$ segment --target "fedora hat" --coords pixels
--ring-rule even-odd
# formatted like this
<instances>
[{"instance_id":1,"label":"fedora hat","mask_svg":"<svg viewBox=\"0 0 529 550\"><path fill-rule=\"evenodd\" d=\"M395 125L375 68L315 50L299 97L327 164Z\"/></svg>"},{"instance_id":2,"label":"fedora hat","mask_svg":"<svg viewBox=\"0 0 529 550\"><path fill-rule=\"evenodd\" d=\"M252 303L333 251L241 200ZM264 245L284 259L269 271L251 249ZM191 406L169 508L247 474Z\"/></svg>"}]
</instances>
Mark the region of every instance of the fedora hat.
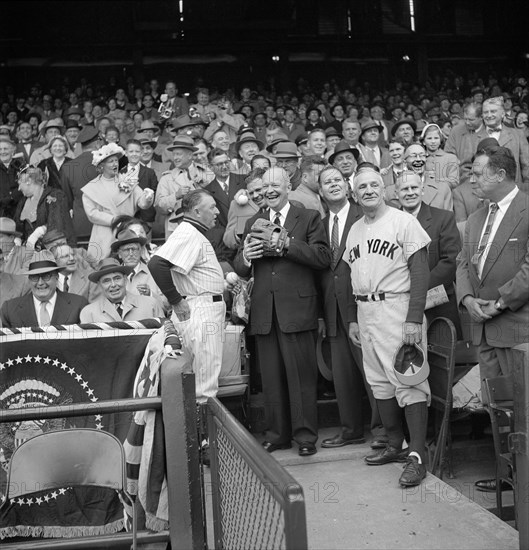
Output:
<instances>
[{"instance_id":1,"label":"fedora hat","mask_svg":"<svg viewBox=\"0 0 529 550\"><path fill-rule=\"evenodd\" d=\"M66 127L65 125L66 130L70 129L71 128L76 128L80 130L82 129L82 127L77 120L73 119L68 119L66 122Z\"/></svg>"},{"instance_id":2,"label":"fedora hat","mask_svg":"<svg viewBox=\"0 0 529 550\"><path fill-rule=\"evenodd\" d=\"M64 114L64 115L66 118L70 116L75 115L83 116L84 114L83 110L81 108L77 107L72 107L68 108Z\"/></svg>"},{"instance_id":3,"label":"fedora hat","mask_svg":"<svg viewBox=\"0 0 529 550\"><path fill-rule=\"evenodd\" d=\"M28 266L28 270L20 274L23 275L36 275L50 272L59 271L62 269L57 264L53 255L50 251L46 250L42 250L34 253Z\"/></svg>"},{"instance_id":4,"label":"fedora hat","mask_svg":"<svg viewBox=\"0 0 529 550\"><path fill-rule=\"evenodd\" d=\"M299 146L307 143L308 141L308 134L306 133L304 133L300 135L295 139L296 146L297 144L298 148Z\"/></svg>"},{"instance_id":5,"label":"fedora hat","mask_svg":"<svg viewBox=\"0 0 529 550\"><path fill-rule=\"evenodd\" d=\"M154 150L157 146L157 142L155 140L151 140L143 138L144 139L140 139L140 142L142 146L146 145L150 145Z\"/></svg>"},{"instance_id":6,"label":"fedora hat","mask_svg":"<svg viewBox=\"0 0 529 550\"><path fill-rule=\"evenodd\" d=\"M179 135L175 137L175 138L172 144L166 147L166 150L171 151L178 148L190 150L190 151L194 152L198 150L194 145L194 141L191 137L184 135Z\"/></svg>"},{"instance_id":7,"label":"fedora hat","mask_svg":"<svg viewBox=\"0 0 529 550\"><path fill-rule=\"evenodd\" d=\"M322 115L322 111L317 107L313 105L310 105L306 110L306 114L307 118L308 116L312 111L316 111L317 112L319 117L323 116Z\"/></svg>"},{"instance_id":8,"label":"fedora hat","mask_svg":"<svg viewBox=\"0 0 529 550\"><path fill-rule=\"evenodd\" d=\"M256 138L255 134L251 133L246 133L241 136L241 137L235 144L235 149L237 153L238 153L241 146L245 143L254 142L258 147L260 151L264 148L264 144L259 140Z\"/></svg>"},{"instance_id":9,"label":"fedora hat","mask_svg":"<svg viewBox=\"0 0 529 550\"><path fill-rule=\"evenodd\" d=\"M326 128L325 131L326 138L333 136L337 136L341 137L342 135L334 126L330 126Z\"/></svg>"},{"instance_id":10,"label":"fedora hat","mask_svg":"<svg viewBox=\"0 0 529 550\"><path fill-rule=\"evenodd\" d=\"M64 233L56 229L52 229L49 231L47 231L41 240L42 244L47 248L54 242L60 239L66 239L66 237Z\"/></svg>"},{"instance_id":11,"label":"fedora hat","mask_svg":"<svg viewBox=\"0 0 529 550\"><path fill-rule=\"evenodd\" d=\"M89 274L88 277L90 281L96 283L105 275L112 273L121 273L126 276L130 274L134 269L134 268L120 264L118 260L114 258L105 258L98 263L97 270Z\"/></svg>"},{"instance_id":12,"label":"fedora hat","mask_svg":"<svg viewBox=\"0 0 529 550\"><path fill-rule=\"evenodd\" d=\"M177 131L184 128L189 127L200 125L206 127L207 125L199 116L195 117L191 117L185 114L175 118L171 120L171 131Z\"/></svg>"},{"instance_id":13,"label":"fedora hat","mask_svg":"<svg viewBox=\"0 0 529 550\"><path fill-rule=\"evenodd\" d=\"M137 133L142 133L149 130L153 130L156 133L160 132L160 128L150 120L146 120L142 121L140 129L138 129Z\"/></svg>"},{"instance_id":14,"label":"fedora hat","mask_svg":"<svg viewBox=\"0 0 529 550\"><path fill-rule=\"evenodd\" d=\"M0 217L0 233L5 234L20 236L22 234L16 230L16 225L15 221L9 218L5 217Z\"/></svg>"},{"instance_id":15,"label":"fedora hat","mask_svg":"<svg viewBox=\"0 0 529 550\"><path fill-rule=\"evenodd\" d=\"M292 142L282 142L277 145L276 154L272 154L273 157L277 159L297 159L301 156L298 151L296 144Z\"/></svg>"},{"instance_id":16,"label":"fedora hat","mask_svg":"<svg viewBox=\"0 0 529 550\"><path fill-rule=\"evenodd\" d=\"M82 129L79 135L76 140L76 143L87 144L99 138L99 134L95 127L91 126L86 126L82 128Z\"/></svg>"},{"instance_id":17,"label":"fedora hat","mask_svg":"<svg viewBox=\"0 0 529 550\"><path fill-rule=\"evenodd\" d=\"M117 252L121 246L128 244L135 243L139 243L141 247L146 244L147 240L143 237L139 236L131 230L127 228L118 233L115 241L111 244L111 248L112 252Z\"/></svg>"},{"instance_id":18,"label":"fedora hat","mask_svg":"<svg viewBox=\"0 0 529 550\"><path fill-rule=\"evenodd\" d=\"M56 118L54 119L50 119L42 123L42 133L45 133L48 129L55 128L59 129L62 132L64 128L64 123L62 119L60 118Z\"/></svg>"},{"instance_id":19,"label":"fedora hat","mask_svg":"<svg viewBox=\"0 0 529 550\"><path fill-rule=\"evenodd\" d=\"M289 140L287 135L282 132L278 132L274 137L270 144L266 146L266 150L270 153L274 150L273 149L277 144L282 143L290 142L292 140Z\"/></svg>"},{"instance_id":20,"label":"fedora hat","mask_svg":"<svg viewBox=\"0 0 529 550\"><path fill-rule=\"evenodd\" d=\"M414 120L410 119L402 119L395 123L391 129L391 135L394 137L398 128L404 124L406 124L410 125L414 133L417 131L417 126Z\"/></svg>"},{"instance_id":21,"label":"fedora hat","mask_svg":"<svg viewBox=\"0 0 529 550\"><path fill-rule=\"evenodd\" d=\"M356 161L358 161L360 154L359 150L354 147L352 147L349 143L342 139L336 146L333 153L329 158L329 163L332 165L337 155L343 152L351 152L354 156Z\"/></svg>"},{"instance_id":22,"label":"fedora hat","mask_svg":"<svg viewBox=\"0 0 529 550\"><path fill-rule=\"evenodd\" d=\"M367 131L371 129L375 128L378 130L379 134L383 131L383 127L377 124L374 120L370 119L362 123L361 128L361 134L359 135L362 135Z\"/></svg>"}]
</instances>

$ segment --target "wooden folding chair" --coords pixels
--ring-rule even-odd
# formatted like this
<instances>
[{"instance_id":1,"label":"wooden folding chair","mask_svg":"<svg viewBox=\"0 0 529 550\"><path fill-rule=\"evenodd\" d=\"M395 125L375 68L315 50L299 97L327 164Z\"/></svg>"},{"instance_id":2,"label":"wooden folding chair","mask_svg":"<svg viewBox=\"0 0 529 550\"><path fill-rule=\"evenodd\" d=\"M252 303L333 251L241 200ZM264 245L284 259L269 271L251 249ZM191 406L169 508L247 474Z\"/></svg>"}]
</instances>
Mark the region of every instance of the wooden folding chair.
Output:
<instances>
[{"instance_id":1,"label":"wooden folding chair","mask_svg":"<svg viewBox=\"0 0 529 550\"><path fill-rule=\"evenodd\" d=\"M433 320L428 329L427 337L428 349L428 360L430 368L430 374L428 379L431 391L431 407L435 412L435 420L434 425L435 433L433 441L429 444L430 464L430 471L441 479L447 462L449 477L454 477L452 467L451 452L452 444L450 420L453 400L452 393L455 359L455 349L457 337L454 324L448 318L440 317Z\"/></svg>"},{"instance_id":2,"label":"wooden folding chair","mask_svg":"<svg viewBox=\"0 0 529 550\"><path fill-rule=\"evenodd\" d=\"M514 414L513 409L514 389L512 375L484 379L484 386L488 403L486 407L490 415L496 461L496 500L499 518L503 520L502 487L502 481L507 482L515 490L516 469L513 456L509 449L509 434L514 431Z\"/></svg>"}]
</instances>

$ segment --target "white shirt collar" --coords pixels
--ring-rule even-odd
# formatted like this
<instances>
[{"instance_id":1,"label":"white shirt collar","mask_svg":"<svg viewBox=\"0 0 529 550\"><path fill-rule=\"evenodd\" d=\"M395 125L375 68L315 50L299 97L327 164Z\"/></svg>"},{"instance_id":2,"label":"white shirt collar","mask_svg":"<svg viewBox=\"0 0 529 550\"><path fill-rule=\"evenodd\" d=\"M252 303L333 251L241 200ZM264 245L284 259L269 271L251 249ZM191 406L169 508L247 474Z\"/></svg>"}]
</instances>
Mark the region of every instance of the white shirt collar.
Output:
<instances>
[{"instance_id":1,"label":"white shirt collar","mask_svg":"<svg viewBox=\"0 0 529 550\"><path fill-rule=\"evenodd\" d=\"M54 311L57 298L57 293L56 291L48 301L46 308L48 312L51 321ZM33 300L37 318L40 326L40 313L41 301L33 296Z\"/></svg>"},{"instance_id":2,"label":"white shirt collar","mask_svg":"<svg viewBox=\"0 0 529 550\"><path fill-rule=\"evenodd\" d=\"M286 205L279 211L281 225L284 225L287 216L290 209L290 203L287 201ZM277 212L271 209L269 211L269 218L272 222L275 220Z\"/></svg>"},{"instance_id":3,"label":"white shirt collar","mask_svg":"<svg viewBox=\"0 0 529 550\"><path fill-rule=\"evenodd\" d=\"M519 190L516 186L510 193L505 196L502 200L497 203L499 210L501 210L504 215L508 209L516 196Z\"/></svg>"}]
</instances>

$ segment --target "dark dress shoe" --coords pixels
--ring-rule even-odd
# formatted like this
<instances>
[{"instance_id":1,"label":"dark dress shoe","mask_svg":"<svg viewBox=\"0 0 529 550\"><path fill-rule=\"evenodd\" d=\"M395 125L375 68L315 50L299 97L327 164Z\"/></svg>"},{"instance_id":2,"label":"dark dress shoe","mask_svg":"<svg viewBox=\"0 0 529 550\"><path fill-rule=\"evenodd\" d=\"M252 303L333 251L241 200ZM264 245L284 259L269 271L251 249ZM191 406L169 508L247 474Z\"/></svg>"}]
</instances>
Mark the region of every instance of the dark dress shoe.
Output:
<instances>
[{"instance_id":1,"label":"dark dress shoe","mask_svg":"<svg viewBox=\"0 0 529 550\"><path fill-rule=\"evenodd\" d=\"M373 449L383 449L386 447L388 443L387 439L380 438L376 438L371 441L370 446Z\"/></svg>"},{"instance_id":2,"label":"dark dress shoe","mask_svg":"<svg viewBox=\"0 0 529 550\"><path fill-rule=\"evenodd\" d=\"M310 456L316 454L317 450L315 445L312 443L306 442L308 443L300 443L299 446L298 452L299 456Z\"/></svg>"},{"instance_id":3,"label":"dark dress shoe","mask_svg":"<svg viewBox=\"0 0 529 550\"><path fill-rule=\"evenodd\" d=\"M335 448L342 447L348 445L360 444L365 443L365 437L350 438L344 437L341 433L331 438L323 440L321 446L324 448Z\"/></svg>"},{"instance_id":4,"label":"dark dress shoe","mask_svg":"<svg viewBox=\"0 0 529 550\"><path fill-rule=\"evenodd\" d=\"M406 462L407 458L408 452L407 450L397 449L387 444L383 450L370 454L365 457L365 462L369 465L382 465L393 462Z\"/></svg>"},{"instance_id":5,"label":"dark dress shoe","mask_svg":"<svg viewBox=\"0 0 529 550\"><path fill-rule=\"evenodd\" d=\"M477 490L485 492L496 492L496 479L486 479L482 480L475 481L475 486ZM505 481L501 481L501 491L505 491L513 489L511 485Z\"/></svg>"},{"instance_id":6,"label":"dark dress shoe","mask_svg":"<svg viewBox=\"0 0 529 550\"><path fill-rule=\"evenodd\" d=\"M277 444L266 441L262 443L263 448L268 452L271 453L277 450L283 450L292 448L292 443Z\"/></svg>"},{"instance_id":7,"label":"dark dress shoe","mask_svg":"<svg viewBox=\"0 0 529 550\"><path fill-rule=\"evenodd\" d=\"M402 487L411 487L419 485L426 476L426 468L424 464L419 464L418 460L415 456L411 456L407 458L406 465L399 479L399 482Z\"/></svg>"}]
</instances>

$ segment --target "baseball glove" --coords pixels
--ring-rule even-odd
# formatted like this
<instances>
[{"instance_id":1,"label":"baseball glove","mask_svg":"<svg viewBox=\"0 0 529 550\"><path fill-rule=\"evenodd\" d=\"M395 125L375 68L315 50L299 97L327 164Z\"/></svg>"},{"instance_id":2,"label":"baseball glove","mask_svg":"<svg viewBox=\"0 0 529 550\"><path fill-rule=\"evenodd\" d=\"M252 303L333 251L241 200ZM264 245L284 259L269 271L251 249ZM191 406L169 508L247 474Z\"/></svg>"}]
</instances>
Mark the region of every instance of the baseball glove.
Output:
<instances>
[{"instance_id":1,"label":"baseball glove","mask_svg":"<svg viewBox=\"0 0 529 550\"><path fill-rule=\"evenodd\" d=\"M252 240L258 240L263 242L263 256L281 256L284 250L285 244L288 234L285 228L265 219L259 218L252 225L250 233Z\"/></svg>"}]
</instances>

